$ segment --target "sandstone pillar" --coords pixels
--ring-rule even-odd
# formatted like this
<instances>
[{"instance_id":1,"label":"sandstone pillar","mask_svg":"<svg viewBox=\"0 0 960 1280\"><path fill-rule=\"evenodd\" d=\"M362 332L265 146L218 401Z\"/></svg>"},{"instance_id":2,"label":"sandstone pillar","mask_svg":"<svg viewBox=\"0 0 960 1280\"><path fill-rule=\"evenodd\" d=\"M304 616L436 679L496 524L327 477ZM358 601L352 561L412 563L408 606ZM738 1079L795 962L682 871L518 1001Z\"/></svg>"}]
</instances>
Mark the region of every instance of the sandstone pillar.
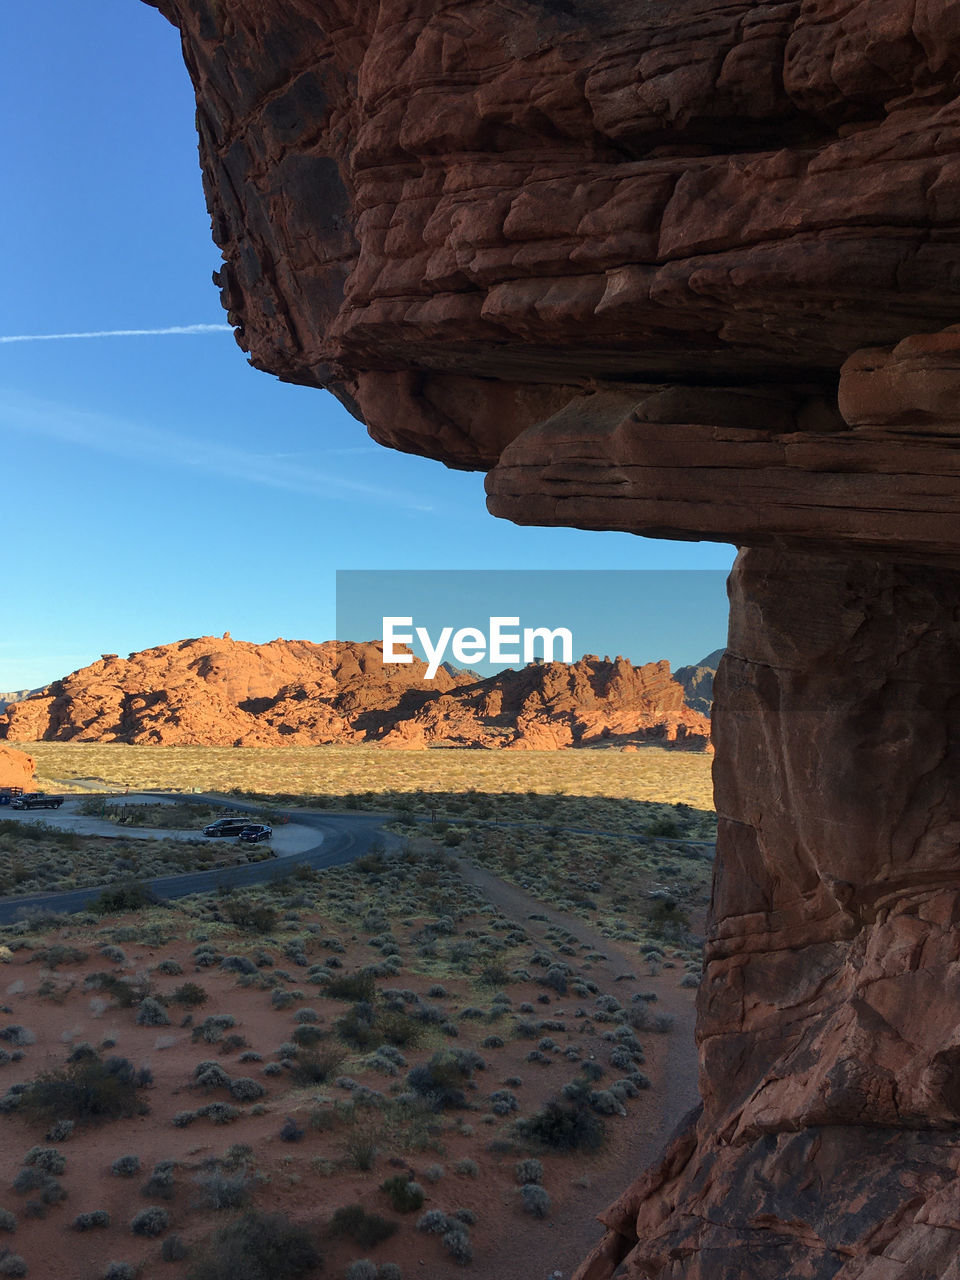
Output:
<instances>
[{"instance_id":1,"label":"sandstone pillar","mask_svg":"<svg viewBox=\"0 0 960 1280\"><path fill-rule=\"evenodd\" d=\"M783 1276L846 1280L908 1280L959 1275L960 1213L956 1172L960 1157L960 572L870 561L753 550L741 553L732 575L729 647L716 681L714 773L720 832L698 1024L702 1110L672 1144L660 1169L644 1175L604 1218L612 1232L578 1275L583 1280L619 1275L676 1280L778 1280Z\"/></svg>"}]
</instances>

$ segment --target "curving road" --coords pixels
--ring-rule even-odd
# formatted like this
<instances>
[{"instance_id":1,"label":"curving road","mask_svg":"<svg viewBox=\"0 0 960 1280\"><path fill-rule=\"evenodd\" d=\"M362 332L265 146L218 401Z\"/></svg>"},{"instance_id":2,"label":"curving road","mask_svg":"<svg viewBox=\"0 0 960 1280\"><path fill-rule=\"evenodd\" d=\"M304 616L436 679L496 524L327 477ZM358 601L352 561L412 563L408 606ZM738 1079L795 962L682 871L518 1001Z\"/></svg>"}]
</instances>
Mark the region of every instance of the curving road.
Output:
<instances>
[{"instance_id":1,"label":"curving road","mask_svg":"<svg viewBox=\"0 0 960 1280\"><path fill-rule=\"evenodd\" d=\"M144 881L160 898L175 899L197 893L250 885L284 877L296 866L306 866L316 870L347 864L377 845L391 851L402 843L399 837L382 829L389 815L356 813L337 815L299 810L274 810L300 825L315 829L318 842L311 848L259 863L165 876ZM0 898L0 924L14 923L24 910L40 909L67 913L81 910L107 886L102 885L70 890ZM192 794L188 797L177 795L176 799L207 800L231 812L261 812L263 807L220 796ZM56 823L55 812L42 811L51 823Z\"/></svg>"}]
</instances>

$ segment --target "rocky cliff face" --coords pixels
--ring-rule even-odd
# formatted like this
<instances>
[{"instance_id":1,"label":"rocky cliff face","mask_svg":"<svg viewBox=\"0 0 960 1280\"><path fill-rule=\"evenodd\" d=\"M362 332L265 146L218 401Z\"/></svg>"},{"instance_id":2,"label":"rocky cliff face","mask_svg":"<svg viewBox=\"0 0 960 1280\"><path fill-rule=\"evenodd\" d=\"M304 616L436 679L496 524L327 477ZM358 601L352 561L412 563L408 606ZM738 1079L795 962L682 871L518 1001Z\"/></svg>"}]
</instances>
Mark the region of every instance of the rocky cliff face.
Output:
<instances>
[{"instance_id":1,"label":"rocky cliff face","mask_svg":"<svg viewBox=\"0 0 960 1280\"><path fill-rule=\"evenodd\" d=\"M957 599L960 586L960 282L955 253L960 172L960 33L957 0L671 0L670 5L621 0L457 0L441 6L409 0L153 0L178 25L197 92L202 161L215 238L227 257L219 281L227 311L254 363L293 381L332 388L382 443L487 472L490 510L518 522L733 541L744 548L732 581L730 646L716 677L714 723L720 837L699 1020L702 1114L690 1118L661 1162L604 1215L610 1232L578 1276L672 1280L955 1280L960 1253L957 976L960 964Z\"/></svg>"},{"instance_id":2,"label":"rocky cliff face","mask_svg":"<svg viewBox=\"0 0 960 1280\"><path fill-rule=\"evenodd\" d=\"M111 654L6 709L0 717L0 736L12 741L119 741L135 744L269 746L372 742L407 748L447 745L549 749L571 746L628 745L651 742L703 750L709 742L709 721L689 708L665 661L634 668L628 661L586 657L574 664L535 665L482 680L473 673L442 666L433 680L426 681L424 662L383 665L381 645L277 640L263 646L225 638L197 638L132 654L126 660Z\"/></svg>"},{"instance_id":3,"label":"rocky cliff face","mask_svg":"<svg viewBox=\"0 0 960 1280\"><path fill-rule=\"evenodd\" d=\"M31 789L35 768L35 763L32 757L22 752L0 745L0 787L19 787L25 789Z\"/></svg>"},{"instance_id":4,"label":"rocky cliff face","mask_svg":"<svg viewBox=\"0 0 960 1280\"><path fill-rule=\"evenodd\" d=\"M709 716L712 708L714 679L724 650L720 649L708 655L695 665L679 667L673 677L683 688L687 703L691 708Z\"/></svg>"}]
</instances>

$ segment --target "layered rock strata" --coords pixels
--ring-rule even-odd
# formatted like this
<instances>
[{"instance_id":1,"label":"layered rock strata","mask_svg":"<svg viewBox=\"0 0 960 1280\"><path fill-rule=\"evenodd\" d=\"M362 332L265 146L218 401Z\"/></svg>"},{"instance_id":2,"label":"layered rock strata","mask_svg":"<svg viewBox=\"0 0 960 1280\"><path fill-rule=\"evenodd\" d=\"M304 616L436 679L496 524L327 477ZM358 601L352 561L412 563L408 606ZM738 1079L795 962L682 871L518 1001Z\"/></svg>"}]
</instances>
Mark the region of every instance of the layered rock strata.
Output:
<instances>
[{"instance_id":1,"label":"layered rock strata","mask_svg":"<svg viewBox=\"0 0 960 1280\"><path fill-rule=\"evenodd\" d=\"M957 625L960 560L960 272L960 32L956 0L590 0L290 0L154 0L180 28L198 99L201 154L215 237L227 260L219 279L227 311L254 363L292 381L333 389L381 443L487 472L490 509L515 521L731 541L746 548L734 576L730 647L716 678L717 804L722 826L698 1026L703 1110L605 1218L610 1232L581 1277L642 1276L652 1280L956 1280L959 1265L957 976L960 971Z\"/></svg>"}]
</instances>

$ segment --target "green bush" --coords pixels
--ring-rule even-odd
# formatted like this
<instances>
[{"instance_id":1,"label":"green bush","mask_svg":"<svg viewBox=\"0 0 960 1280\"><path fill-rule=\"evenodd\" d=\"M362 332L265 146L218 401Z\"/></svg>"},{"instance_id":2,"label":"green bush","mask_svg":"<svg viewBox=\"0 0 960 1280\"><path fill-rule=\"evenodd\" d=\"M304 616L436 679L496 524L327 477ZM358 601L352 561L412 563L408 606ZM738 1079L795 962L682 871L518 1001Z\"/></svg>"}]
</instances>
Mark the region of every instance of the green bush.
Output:
<instances>
[{"instance_id":1,"label":"green bush","mask_svg":"<svg viewBox=\"0 0 960 1280\"><path fill-rule=\"evenodd\" d=\"M188 1272L190 1280L296 1280L320 1266L321 1257L308 1231L292 1223L282 1213L271 1214L250 1210L217 1231L207 1242L196 1265Z\"/></svg>"},{"instance_id":2,"label":"green bush","mask_svg":"<svg viewBox=\"0 0 960 1280\"><path fill-rule=\"evenodd\" d=\"M325 986L324 994L332 998L351 1001L372 1001L376 995L375 979L372 973L361 971L335 976Z\"/></svg>"},{"instance_id":3,"label":"green bush","mask_svg":"<svg viewBox=\"0 0 960 1280\"><path fill-rule=\"evenodd\" d=\"M173 990L169 997L171 1001L189 1008L195 1008L204 1004L208 999L208 992L200 985L193 982L186 982Z\"/></svg>"},{"instance_id":4,"label":"green bush","mask_svg":"<svg viewBox=\"0 0 960 1280\"><path fill-rule=\"evenodd\" d=\"M232 923L241 928L260 933L269 933L275 929L279 920L279 913L271 906L240 897L234 898L224 899L221 909L225 917Z\"/></svg>"},{"instance_id":5,"label":"green bush","mask_svg":"<svg viewBox=\"0 0 960 1280\"><path fill-rule=\"evenodd\" d=\"M106 1062L93 1058L70 1063L60 1070L42 1074L28 1084L20 1096L18 1112L29 1120L48 1124L63 1117L86 1123L93 1123L141 1114L147 1109L138 1096L136 1074L131 1064L124 1058L109 1058Z\"/></svg>"},{"instance_id":6,"label":"green bush","mask_svg":"<svg viewBox=\"0 0 960 1280\"><path fill-rule=\"evenodd\" d=\"M425 1195L423 1188L415 1181L410 1180L406 1175L398 1174L385 1180L381 1185L381 1190L386 1192L389 1196L393 1207L397 1212L404 1213L414 1212L423 1206Z\"/></svg>"},{"instance_id":7,"label":"green bush","mask_svg":"<svg viewBox=\"0 0 960 1280\"><path fill-rule=\"evenodd\" d=\"M345 1237L364 1248L370 1248L392 1236L397 1231L397 1224L375 1214L368 1214L358 1202L335 1210L329 1228L329 1234L335 1238Z\"/></svg>"},{"instance_id":8,"label":"green bush","mask_svg":"<svg viewBox=\"0 0 960 1280\"><path fill-rule=\"evenodd\" d=\"M135 880L129 880L116 883L103 889L101 893L88 904L88 909L97 914L103 915L142 910L158 903L159 899L149 886Z\"/></svg>"},{"instance_id":9,"label":"green bush","mask_svg":"<svg viewBox=\"0 0 960 1280\"><path fill-rule=\"evenodd\" d=\"M604 1123L600 1118L580 1102L556 1099L549 1102L539 1111L527 1118L518 1121L518 1129L522 1136L555 1151L595 1150L603 1144L605 1137Z\"/></svg>"},{"instance_id":10,"label":"green bush","mask_svg":"<svg viewBox=\"0 0 960 1280\"><path fill-rule=\"evenodd\" d=\"M306 1086L326 1083L337 1075L346 1057L345 1051L336 1047L329 1047L319 1051L299 1053L290 1069L291 1078L297 1085Z\"/></svg>"}]
</instances>

